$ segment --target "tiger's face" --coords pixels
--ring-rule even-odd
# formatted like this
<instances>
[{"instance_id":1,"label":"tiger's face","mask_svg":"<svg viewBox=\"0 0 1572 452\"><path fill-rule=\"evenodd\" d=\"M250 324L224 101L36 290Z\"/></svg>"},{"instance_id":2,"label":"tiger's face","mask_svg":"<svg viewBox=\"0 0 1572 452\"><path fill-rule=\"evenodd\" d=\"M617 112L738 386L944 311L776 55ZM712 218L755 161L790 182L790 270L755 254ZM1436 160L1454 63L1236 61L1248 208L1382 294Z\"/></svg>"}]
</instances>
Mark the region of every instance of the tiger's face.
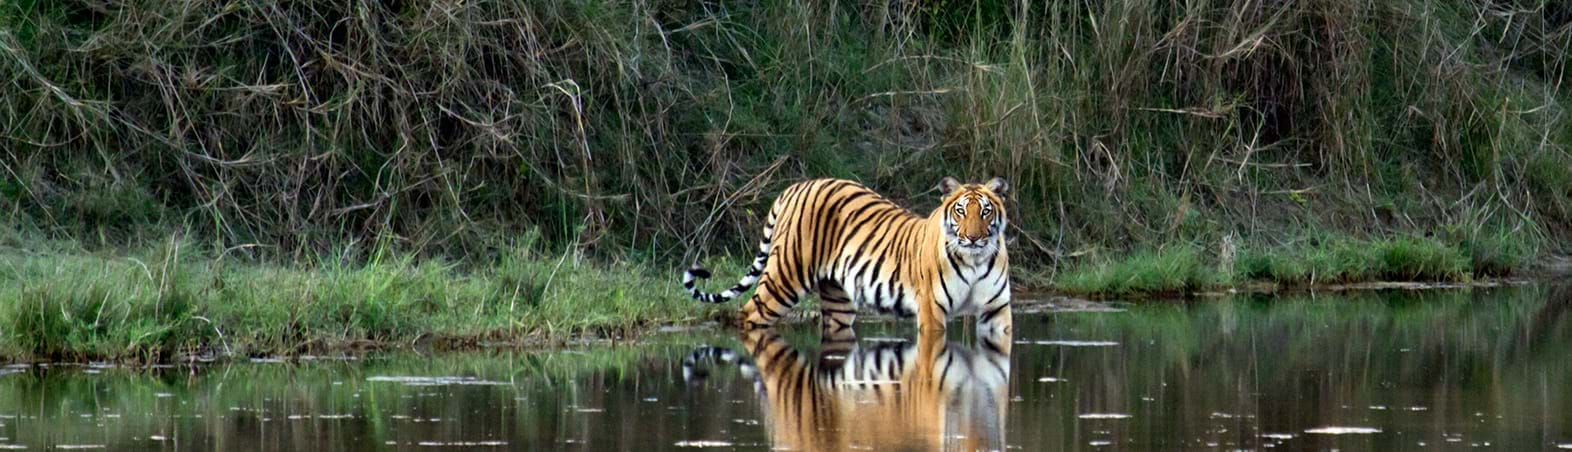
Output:
<instances>
[{"instance_id":1,"label":"tiger's face","mask_svg":"<svg viewBox=\"0 0 1572 452\"><path fill-rule=\"evenodd\" d=\"M941 182L940 186L946 193L943 205L943 229L948 250L979 256L992 253L1002 246L1003 232L1007 223L1002 197L1007 193L1008 184L1003 178L994 178L985 184L962 184L952 178L946 177Z\"/></svg>"}]
</instances>

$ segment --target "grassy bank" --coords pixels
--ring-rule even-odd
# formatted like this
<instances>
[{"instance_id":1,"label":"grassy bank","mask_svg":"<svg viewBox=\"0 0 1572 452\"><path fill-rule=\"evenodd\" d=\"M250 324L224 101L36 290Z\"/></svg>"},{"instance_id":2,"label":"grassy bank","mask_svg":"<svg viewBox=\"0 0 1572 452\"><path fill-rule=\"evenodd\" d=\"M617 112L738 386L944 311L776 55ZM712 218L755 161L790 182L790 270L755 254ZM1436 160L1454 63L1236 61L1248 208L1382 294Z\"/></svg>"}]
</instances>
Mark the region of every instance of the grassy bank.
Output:
<instances>
[{"instance_id":1,"label":"grassy bank","mask_svg":"<svg viewBox=\"0 0 1572 452\"><path fill-rule=\"evenodd\" d=\"M412 346L418 343L461 344L485 343L550 344L582 338L632 337L661 325L687 326L727 318L736 305L701 305L688 298L677 283L677 269L590 260L575 252L547 253L527 239L487 263L456 263L374 253L362 263L331 255L287 267L232 258L173 237L156 246L113 253L87 253L71 242L31 242L28 248L0 247L0 299L11 301L0 303L0 359L160 361L185 357L237 357ZM1022 290L1120 297L1183 294L1265 283L1281 288L1310 287L1318 284L1388 280L1456 281L1492 275L1499 268L1517 268L1530 252L1506 256L1498 246L1486 254L1430 239L1412 238L1366 242L1347 238L1272 248L1244 248L1230 270L1200 247L1186 245L1112 258L1054 275L1029 268L1015 270ZM745 267L740 259L714 261L724 280Z\"/></svg>"},{"instance_id":2,"label":"grassy bank","mask_svg":"<svg viewBox=\"0 0 1572 452\"><path fill-rule=\"evenodd\" d=\"M1090 258L1083 264L1056 275L1025 274L1024 279L1048 285L1055 291L1094 296L1178 295L1250 286L1259 289L1312 287L1324 285L1386 281L1459 282L1523 273L1534 266L1541 247L1533 238L1514 237L1510 231L1495 231L1450 238L1407 236L1373 239L1362 239L1337 235L1307 236L1276 245L1220 243L1209 248L1182 242L1157 250L1140 251L1112 258Z\"/></svg>"},{"instance_id":3,"label":"grassy bank","mask_svg":"<svg viewBox=\"0 0 1572 452\"><path fill-rule=\"evenodd\" d=\"M10 358L160 360L177 356L285 354L338 349L413 345L420 341L551 343L585 336L611 338L635 334L648 327L671 323L694 324L713 316L713 311L680 295L671 271L626 264L593 263L572 255L544 255L525 244L485 265L464 268L452 263L373 256L368 262L347 264L328 257L301 265L281 266L235 262L184 241L170 240L157 247L120 254L88 254L66 251L37 253L5 250L0 257L0 317L0 355Z\"/></svg>"}]
</instances>

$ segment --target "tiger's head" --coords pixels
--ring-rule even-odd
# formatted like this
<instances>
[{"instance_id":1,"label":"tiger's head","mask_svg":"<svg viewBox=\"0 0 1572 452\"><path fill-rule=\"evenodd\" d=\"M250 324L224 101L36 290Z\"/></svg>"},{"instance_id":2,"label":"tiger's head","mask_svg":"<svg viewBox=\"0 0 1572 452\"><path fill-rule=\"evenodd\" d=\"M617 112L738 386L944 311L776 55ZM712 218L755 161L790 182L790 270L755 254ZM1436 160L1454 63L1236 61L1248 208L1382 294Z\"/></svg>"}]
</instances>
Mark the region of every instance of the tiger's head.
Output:
<instances>
[{"instance_id":1,"label":"tiger's head","mask_svg":"<svg viewBox=\"0 0 1572 452\"><path fill-rule=\"evenodd\" d=\"M996 177L984 184L963 184L951 177L945 177L940 183L940 188L946 194L940 208L942 215L942 227L945 239L945 248L956 252L979 256L992 253L1003 246L1003 232L1007 223L1003 197L1007 194L1010 185L1002 178Z\"/></svg>"}]
</instances>

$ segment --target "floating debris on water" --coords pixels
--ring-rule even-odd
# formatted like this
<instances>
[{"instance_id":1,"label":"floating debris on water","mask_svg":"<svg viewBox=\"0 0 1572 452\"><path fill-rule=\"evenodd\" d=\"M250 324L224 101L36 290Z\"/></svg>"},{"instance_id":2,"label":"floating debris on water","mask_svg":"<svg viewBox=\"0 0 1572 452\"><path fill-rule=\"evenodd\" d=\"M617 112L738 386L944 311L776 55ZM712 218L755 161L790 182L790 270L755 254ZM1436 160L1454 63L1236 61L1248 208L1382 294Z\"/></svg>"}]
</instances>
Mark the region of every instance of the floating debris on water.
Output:
<instances>
[{"instance_id":1,"label":"floating debris on water","mask_svg":"<svg viewBox=\"0 0 1572 452\"><path fill-rule=\"evenodd\" d=\"M735 444L726 441L708 440L695 440L693 441L679 441L673 444L677 447L692 447L696 448L717 447L733 447Z\"/></svg>"},{"instance_id":2,"label":"floating debris on water","mask_svg":"<svg viewBox=\"0 0 1572 452\"><path fill-rule=\"evenodd\" d=\"M1305 433L1312 434L1326 434L1331 435L1354 434L1368 434L1381 433L1380 429L1369 427L1326 426L1305 430Z\"/></svg>"},{"instance_id":3,"label":"floating debris on water","mask_svg":"<svg viewBox=\"0 0 1572 452\"><path fill-rule=\"evenodd\" d=\"M1072 340L1036 340L1030 341L1025 340L1013 342L1016 344L1027 345L1044 345L1074 347L1101 347L1116 346L1121 345L1117 342L1109 341L1094 341Z\"/></svg>"},{"instance_id":4,"label":"floating debris on water","mask_svg":"<svg viewBox=\"0 0 1572 452\"><path fill-rule=\"evenodd\" d=\"M374 376L366 378L368 382L390 382L401 383L411 386L433 386L456 385L508 385L511 383L497 381L483 380L473 377L450 377L452 376L438 377L400 376Z\"/></svg>"},{"instance_id":5,"label":"floating debris on water","mask_svg":"<svg viewBox=\"0 0 1572 452\"><path fill-rule=\"evenodd\" d=\"M1069 380L1053 377L1042 377L1037 379L1038 382L1052 383L1059 382L1066 382Z\"/></svg>"},{"instance_id":6,"label":"floating debris on water","mask_svg":"<svg viewBox=\"0 0 1572 452\"><path fill-rule=\"evenodd\" d=\"M1084 413L1076 416L1081 419L1127 419L1132 417L1132 415L1120 413Z\"/></svg>"},{"instance_id":7,"label":"floating debris on water","mask_svg":"<svg viewBox=\"0 0 1572 452\"><path fill-rule=\"evenodd\" d=\"M1283 440L1295 438L1296 435L1289 433L1264 433L1259 436L1263 438Z\"/></svg>"},{"instance_id":8,"label":"floating debris on water","mask_svg":"<svg viewBox=\"0 0 1572 452\"><path fill-rule=\"evenodd\" d=\"M499 447L509 445L504 441L450 441L446 442L430 441L422 441L416 443L417 446L428 447Z\"/></svg>"},{"instance_id":9,"label":"floating debris on water","mask_svg":"<svg viewBox=\"0 0 1572 452\"><path fill-rule=\"evenodd\" d=\"M163 435L151 435L150 434L149 439L153 441L165 441L169 438Z\"/></svg>"},{"instance_id":10,"label":"floating debris on water","mask_svg":"<svg viewBox=\"0 0 1572 452\"><path fill-rule=\"evenodd\" d=\"M1088 445L1095 447L1109 446L1113 442L1105 440L1094 440L1088 442Z\"/></svg>"}]
</instances>

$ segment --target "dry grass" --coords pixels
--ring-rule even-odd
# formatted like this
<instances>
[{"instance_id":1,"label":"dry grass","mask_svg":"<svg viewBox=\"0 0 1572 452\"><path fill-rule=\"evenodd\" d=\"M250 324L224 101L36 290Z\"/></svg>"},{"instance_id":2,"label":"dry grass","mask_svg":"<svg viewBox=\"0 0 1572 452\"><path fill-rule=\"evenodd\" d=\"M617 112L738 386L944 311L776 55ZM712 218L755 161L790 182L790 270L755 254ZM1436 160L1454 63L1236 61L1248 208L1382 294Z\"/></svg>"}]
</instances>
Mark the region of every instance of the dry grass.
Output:
<instances>
[{"instance_id":1,"label":"dry grass","mask_svg":"<svg viewBox=\"0 0 1572 452\"><path fill-rule=\"evenodd\" d=\"M541 229L549 247L582 249L601 259L666 264L744 249L758 231L761 209L783 185L808 176L855 177L916 208L932 206L931 186L943 175L1008 177L1015 188L1018 261L1023 268L1051 272L1092 250L1137 251L1176 241L1211 243L1231 231L1249 243L1272 243L1288 231L1315 229L1378 239L1450 230L1511 229L1564 249L1572 218L1572 122L1567 116L1572 9L1557 1L1196 1L851 3L829 6L792 2L585 1L371 2L198 0L189 2L21 1L0 7L0 208L27 228L94 246L135 247L182 230L211 249L296 263L344 250L357 262L377 248L486 263L522 230Z\"/></svg>"}]
</instances>

